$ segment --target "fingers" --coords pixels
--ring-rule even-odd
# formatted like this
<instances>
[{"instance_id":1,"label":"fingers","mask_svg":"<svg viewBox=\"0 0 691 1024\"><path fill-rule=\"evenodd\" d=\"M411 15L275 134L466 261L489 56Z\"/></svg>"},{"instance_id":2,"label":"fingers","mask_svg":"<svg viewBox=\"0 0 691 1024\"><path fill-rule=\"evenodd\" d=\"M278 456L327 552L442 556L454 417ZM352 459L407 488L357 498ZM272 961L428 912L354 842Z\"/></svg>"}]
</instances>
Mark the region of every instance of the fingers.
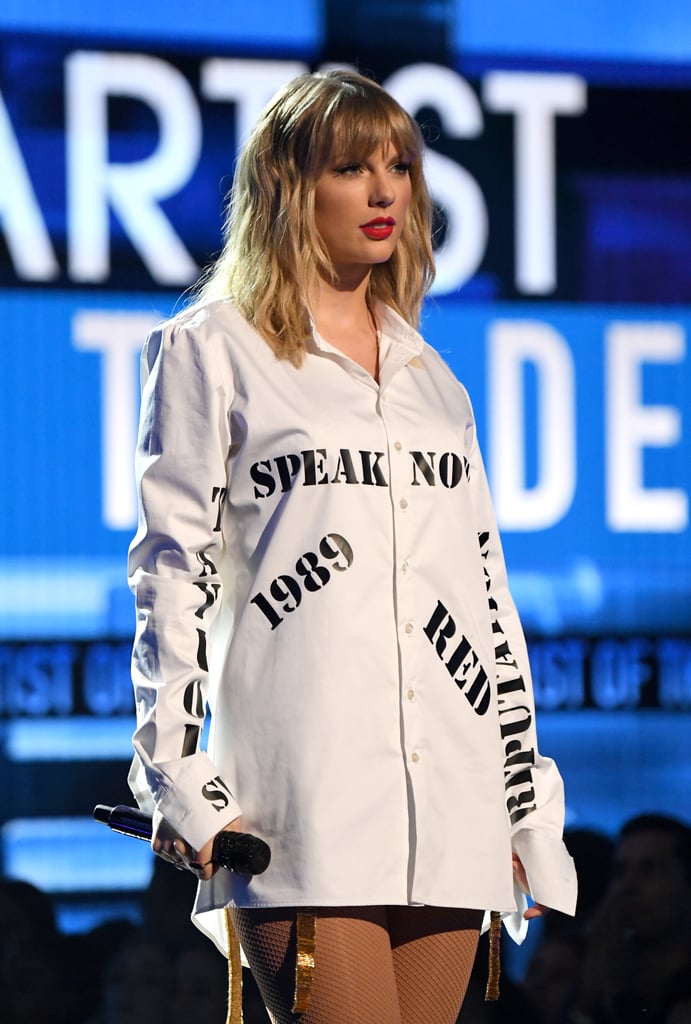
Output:
<instances>
[{"instance_id":1,"label":"fingers","mask_svg":"<svg viewBox=\"0 0 691 1024\"><path fill-rule=\"evenodd\" d=\"M516 883L522 892L529 896L530 890L526 872L524 867L518 855L514 852L512 855L512 863L514 878ZM541 917L548 913L550 908L538 903L533 903L524 911L523 918L529 920Z\"/></svg>"},{"instance_id":2,"label":"fingers","mask_svg":"<svg viewBox=\"0 0 691 1024\"><path fill-rule=\"evenodd\" d=\"M198 853L183 839L176 836L169 839L159 837L152 845L155 853L178 870L188 870L201 880L209 880L217 870L217 866L211 859L212 842L208 843Z\"/></svg>"},{"instance_id":3,"label":"fingers","mask_svg":"<svg viewBox=\"0 0 691 1024\"><path fill-rule=\"evenodd\" d=\"M161 820L151 843L153 852L162 859L179 870L193 870L190 865L195 859L195 852L188 843L174 831L165 819Z\"/></svg>"},{"instance_id":4,"label":"fingers","mask_svg":"<svg viewBox=\"0 0 691 1024\"><path fill-rule=\"evenodd\" d=\"M195 873L200 880L209 880L219 867L212 861L213 851L213 837L200 850L195 852L195 855L190 857L188 863L189 869Z\"/></svg>"},{"instance_id":5,"label":"fingers","mask_svg":"<svg viewBox=\"0 0 691 1024\"><path fill-rule=\"evenodd\" d=\"M202 847L198 851L193 849L184 839L175 832L167 821L161 817L151 843L153 851L164 860L171 864L179 870L188 870L201 880L209 880L218 869L218 865L212 861L214 836ZM242 831L242 820L238 817L226 825L223 830Z\"/></svg>"},{"instance_id":6,"label":"fingers","mask_svg":"<svg viewBox=\"0 0 691 1024\"><path fill-rule=\"evenodd\" d=\"M512 861L513 873L516 883L523 893L529 893L529 886L525 869L520 859L516 853L512 853Z\"/></svg>"},{"instance_id":7,"label":"fingers","mask_svg":"<svg viewBox=\"0 0 691 1024\"><path fill-rule=\"evenodd\" d=\"M191 852L184 841L178 838L168 839L163 839L157 838L152 844L153 851L162 859L171 864L178 870L184 870L188 868Z\"/></svg>"},{"instance_id":8,"label":"fingers","mask_svg":"<svg viewBox=\"0 0 691 1024\"><path fill-rule=\"evenodd\" d=\"M215 874L219 866L212 861L208 861L204 863L197 861L188 863L189 870L193 872L199 880L204 881L209 880Z\"/></svg>"},{"instance_id":9,"label":"fingers","mask_svg":"<svg viewBox=\"0 0 691 1024\"><path fill-rule=\"evenodd\" d=\"M527 908L523 915L524 919L527 920L538 918L543 916L549 912L550 908L547 907L541 904L535 903Z\"/></svg>"}]
</instances>

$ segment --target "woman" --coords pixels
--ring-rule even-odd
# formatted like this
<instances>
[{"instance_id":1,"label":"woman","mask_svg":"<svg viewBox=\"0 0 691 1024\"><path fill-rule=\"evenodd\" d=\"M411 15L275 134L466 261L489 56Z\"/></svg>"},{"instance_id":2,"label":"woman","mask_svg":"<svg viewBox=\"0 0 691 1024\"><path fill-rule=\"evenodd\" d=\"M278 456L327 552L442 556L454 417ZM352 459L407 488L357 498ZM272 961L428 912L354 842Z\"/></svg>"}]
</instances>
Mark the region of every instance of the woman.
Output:
<instances>
[{"instance_id":1,"label":"woman","mask_svg":"<svg viewBox=\"0 0 691 1024\"><path fill-rule=\"evenodd\" d=\"M548 905L572 913L576 894L572 864L562 844L563 794L556 767L537 754L527 653L511 599L468 397L440 358L414 330L432 276L431 207L422 172L423 143L414 121L376 84L352 72L302 75L281 91L264 112L241 155L234 181L223 253L191 307L152 333L145 348L142 417L137 461L141 513L130 564L139 617L133 662L138 718L131 785L141 804L155 811L154 850L200 874L196 919L226 949L223 919L231 919L275 1022L292 1021L296 928L302 942L316 920L316 959L304 1024L364 1021L383 1024L455 1022L470 972L484 910L519 913L513 878L538 901L526 915L539 916ZM254 878L218 871L210 862L213 837L222 829L249 831L268 841L273 853L270 869ZM199 747L206 699L212 711L207 753Z\"/></svg>"}]
</instances>

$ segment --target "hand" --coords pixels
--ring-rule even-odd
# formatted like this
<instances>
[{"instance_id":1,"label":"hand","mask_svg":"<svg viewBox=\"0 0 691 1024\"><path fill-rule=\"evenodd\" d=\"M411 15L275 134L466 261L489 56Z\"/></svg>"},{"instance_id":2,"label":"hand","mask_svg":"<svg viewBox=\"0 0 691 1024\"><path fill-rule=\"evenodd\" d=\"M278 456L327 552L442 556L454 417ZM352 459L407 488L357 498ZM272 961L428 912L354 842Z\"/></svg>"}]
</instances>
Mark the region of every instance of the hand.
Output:
<instances>
[{"instance_id":1,"label":"hand","mask_svg":"<svg viewBox=\"0 0 691 1024\"><path fill-rule=\"evenodd\" d=\"M172 829L171 825L162 817L158 825L155 829L151 844L154 852L163 859L171 863L179 870L188 870L201 880L209 880L218 869L218 865L211 861L215 835L199 850L195 851L187 841ZM241 818L238 817L226 825L221 831L243 832Z\"/></svg>"},{"instance_id":2,"label":"hand","mask_svg":"<svg viewBox=\"0 0 691 1024\"><path fill-rule=\"evenodd\" d=\"M529 895L530 892L526 872L524 867L518 855L513 852L512 857L513 874L515 882L523 893ZM535 903L526 909L523 915L524 919L528 920L540 917L548 913L550 908L538 903Z\"/></svg>"}]
</instances>

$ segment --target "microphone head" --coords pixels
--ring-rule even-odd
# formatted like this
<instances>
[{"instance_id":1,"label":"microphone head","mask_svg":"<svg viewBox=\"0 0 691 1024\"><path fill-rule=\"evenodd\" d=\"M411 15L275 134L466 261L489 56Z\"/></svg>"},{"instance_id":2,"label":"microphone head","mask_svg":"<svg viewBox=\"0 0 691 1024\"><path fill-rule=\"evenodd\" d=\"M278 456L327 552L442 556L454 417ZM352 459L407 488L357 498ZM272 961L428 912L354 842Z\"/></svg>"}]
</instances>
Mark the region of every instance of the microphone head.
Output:
<instances>
[{"instance_id":1,"label":"microphone head","mask_svg":"<svg viewBox=\"0 0 691 1024\"><path fill-rule=\"evenodd\" d=\"M262 840L255 836L249 834L230 831L225 831L217 834L213 847L213 860L225 867L239 874L254 875L262 873L268 868L271 858L271 852L269 846Z\"/></svg>"}]
</instances>

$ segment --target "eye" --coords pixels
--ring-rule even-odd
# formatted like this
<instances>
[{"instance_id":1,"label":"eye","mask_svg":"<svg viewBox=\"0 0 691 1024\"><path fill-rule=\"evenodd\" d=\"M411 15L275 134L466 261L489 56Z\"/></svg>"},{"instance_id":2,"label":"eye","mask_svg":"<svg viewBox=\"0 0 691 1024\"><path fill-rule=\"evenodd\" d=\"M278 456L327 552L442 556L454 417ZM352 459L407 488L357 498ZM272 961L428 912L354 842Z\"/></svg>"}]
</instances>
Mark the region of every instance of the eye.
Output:
<instances>
[{"instance_id":1,"label":"eye","mask_svg":"<svg viewBox=\"0 0 691 1024\"><path fill-rule=\"evenodd\" d=\"M362 165L355 163L338 166L334 169L334 173L339 176L350 176L359 173Z\"/></svg>"},{"instance_id":2,"label":"eye","mask_svg":"<svg viewBox=\"0 0 691 1024\"><path fill-rule=\"evenodd\" d=\"M394 172L401 175L405 175L409 173L411 166L411 161L401 160L396 162L393 166Z\"/></svg>"}]
</instances>

